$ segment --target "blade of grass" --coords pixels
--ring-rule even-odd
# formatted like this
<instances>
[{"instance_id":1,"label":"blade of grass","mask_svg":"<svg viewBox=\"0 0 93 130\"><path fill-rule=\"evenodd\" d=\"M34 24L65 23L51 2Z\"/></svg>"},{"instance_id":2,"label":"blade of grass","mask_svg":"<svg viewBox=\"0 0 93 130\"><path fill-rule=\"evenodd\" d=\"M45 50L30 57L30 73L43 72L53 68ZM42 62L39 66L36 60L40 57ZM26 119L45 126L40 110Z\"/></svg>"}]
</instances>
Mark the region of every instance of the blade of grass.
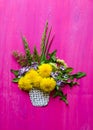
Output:
<instances>
[{"instance_id":1,"label":"blade of grass","mask_svg":"<svg viewBox=\"0 0 93 130\"><path fill-rule=\"evenodd\" d=\"M48 35L46 42L45 50L44 54L45 52L45 56L46 54L48 45L51 33L52 29L52 27L51 27L49 32Z\"/></svg>"},{"instance_id":2,"label":"blade of grass","mask_svg":"<svg viewBox=\"0 0 93 130\"><path fill-rule=\"evenodd\" d=\"M48 46L48 47L46 54L46 58L48 56L50 49L54 39L55 35L54 34Z\"/></svg>"}]
</instances>

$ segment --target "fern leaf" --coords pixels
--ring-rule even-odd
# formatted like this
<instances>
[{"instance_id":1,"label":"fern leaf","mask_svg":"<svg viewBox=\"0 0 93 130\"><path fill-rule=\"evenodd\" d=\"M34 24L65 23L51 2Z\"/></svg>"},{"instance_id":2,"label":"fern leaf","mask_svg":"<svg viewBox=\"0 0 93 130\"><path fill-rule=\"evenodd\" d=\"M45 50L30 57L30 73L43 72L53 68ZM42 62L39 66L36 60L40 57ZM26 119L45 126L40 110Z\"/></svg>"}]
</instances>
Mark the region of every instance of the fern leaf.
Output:
<instances>
[{"instance_id":1,"label":"fern leaf","mask_svg":"<svg viewBox=\"0 0 93 130\"><path fill-rule=\"evenodd\" d=\"M31 65L32 57L30 51L30 49L27 42L26 38L23 36L22 35L22 40L23 42L26 55L27 61L28 61L28 65Z\"/></svg>"},{"instance_id":2,"label":"fern leaf","mask_svg":"<svg viewBox=\"0 0 93 130\"><path fill-rule=\"evenodd\" d=\"M36 46L34 46L33 56L33 60L39 62L40 59Z\"/></svg>"}]
</instances>

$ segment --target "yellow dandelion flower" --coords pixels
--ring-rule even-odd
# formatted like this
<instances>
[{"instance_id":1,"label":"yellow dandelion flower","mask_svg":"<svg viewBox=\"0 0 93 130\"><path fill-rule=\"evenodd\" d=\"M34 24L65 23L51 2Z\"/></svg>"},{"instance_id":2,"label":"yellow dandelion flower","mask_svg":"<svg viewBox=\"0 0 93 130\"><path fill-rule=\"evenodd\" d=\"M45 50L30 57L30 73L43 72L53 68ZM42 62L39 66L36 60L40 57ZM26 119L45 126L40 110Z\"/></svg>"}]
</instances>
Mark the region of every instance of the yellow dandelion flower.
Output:
<instances>
[{"instance_id":1,"label":"yellow dandelion flower","mask_svg":"<svg viewBox=\"0 0 93 130\"><path fill-rule=\"evenodd\" d=\"M33 83L35 79L38 75L37 71L33 69L32 69L26 73L25 77L30 80L31 83Z\"/></svg>"},{"instance_id":2,"label":"yellow dandelion flower","mask_svg":"<svg viewBox=\"0 0 93 130\"><path fill-rule=\"evenodd\" d=\"M18 87L21 89L28 91L32 88L32 86L30 80L24 76L25 77L21 77L18 83Z\"/></svg>"},{"instance_id":3,"label":"yellow dandelion flower","mask_svg":"<svg viewBox=\"0 0 93 130\"><path fill-rule=\"evenodd\" d=\"M35 76L35 79L33 83L33 86L39 88L40 87L40 83L42 79L42 77L41 76L37 76L36 78Z\"/></svg>"},{"instance_id":4,"label":"yellow dandelion flower","mask_svg":"<svg viewBox=\"0 0 93 130\"><path fill-rule=\"evenodd\" d=\"M52 71L52 66L49 64L43 64L39 66L39 70L38 71L40 75L40 76L45 77L49 77Z\"/></svg>"},{"instance_id":5,"label":"yellow dandelion flower","mask_svg":"<svg viewBox=\"0 0 93 130\"><path fill-rule=\"evenodd\" d=\"M56 83L56 81L52 78L43 78L40 83L40 87L43 91L48 92L50 92L55 89Z\"/></svg>"}]
</instances>

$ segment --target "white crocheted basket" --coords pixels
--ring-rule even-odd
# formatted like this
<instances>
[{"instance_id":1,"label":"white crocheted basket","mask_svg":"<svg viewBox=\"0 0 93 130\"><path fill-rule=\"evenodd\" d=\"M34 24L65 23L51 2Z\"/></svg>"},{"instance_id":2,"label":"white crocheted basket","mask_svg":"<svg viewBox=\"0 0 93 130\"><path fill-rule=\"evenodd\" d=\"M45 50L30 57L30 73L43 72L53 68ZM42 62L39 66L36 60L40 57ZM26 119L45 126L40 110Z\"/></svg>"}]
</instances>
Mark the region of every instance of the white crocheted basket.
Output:
<instances>
[{"instance_id":1,"label":"white crocheted basket","mask_svg":"<svg viewBox=\"0 0 93 130\"><path fill-rule=\"evenodd\" d=\"M33 106L39 106L37 107L46 106L48 104L49 100L49 93L44 92L39 89L35 88L32 88L29 92L30 99Z\"/></svg>"}]
</instances>

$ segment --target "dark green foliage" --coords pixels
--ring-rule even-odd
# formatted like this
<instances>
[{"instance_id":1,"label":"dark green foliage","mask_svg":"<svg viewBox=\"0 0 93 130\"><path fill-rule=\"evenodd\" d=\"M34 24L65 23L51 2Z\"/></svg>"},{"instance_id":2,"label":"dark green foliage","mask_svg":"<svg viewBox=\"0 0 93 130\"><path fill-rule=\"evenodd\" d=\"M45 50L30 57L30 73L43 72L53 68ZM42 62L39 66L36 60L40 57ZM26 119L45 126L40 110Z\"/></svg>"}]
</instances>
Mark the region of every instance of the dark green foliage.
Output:
<instances>
[{"instance_id":1,"label":"dark green foliage","mask_svg":"<svg viewBox=\"0 0 93 130\"><path fill-rule=\"evenodd\" d=\"M73 78L79 79L85 76L86 76L86 74L82 72L78 72L78 73L72 75Z\"/></svg>"},{"instance_id":2,"label":"dark green foliage","mask_svg":"<svg viewBox=\"0 0 93 130\"><path fill-rule=\"evenodd\" d=\"M69 67L67 68L62 72L65 73L69 73L73 71L73 68Z\"/></svg>"},{"instance_id":3,"label":"dark green foliage","mask_svg":"<svg viewBox=\"0 0 93 130\"><path fill-rule=\"evenodd\" d=\"M63 100L67 105L68 103L67 98L67 94L64 94L63 91L64 87L69 86L71 88L77 85L79 85L78 80L79 79L85 76L86 76L86 74L82 72L79 72L75 74L72 74L73 68L69 67L61 71L60 70L59 68L58 72L59 70L59 75L57 76L56 81L62 80L64 85L61 87L62 86L58 86L56 85L53 97L55 97L59 96L61 100Z\"/></svg>"},{"instance_id":4,"label":"dark green foliage","mask_svg":"<svg viewBox=\"0 0 93 130\"><path fill-rule=\"evenodd\" d=\"M53 96L55 98L56 97L60 97L60 100L63 100L67 105L68 103L67 98L67 94L65 94L61 91L63 90L59 90L55 91L55 92Z\"/></svg>"},{"instance_id":5,"label":"dark green foliage","mask_svg":"<svg viewBox=\"0 0 93 130\"><path fill-rule=\"evenodd\" d=\"M11 72L17 77L18 76L18 72L20 71L11 69Z\"/></svg>"},{"instance_id":6,"label":"dark green foliage","mask_svg":"<svg viewBox=\"0 0 93 130\"><path fill-rule=\"evenodd\" d=\"M79 83L77 82L72 81L65 83L67 84L71 87L76 86L74 85L79 85Z\"/></svg>"},{"instance_id":7,"label":"dark green foliage","mask_svg":"<svg viewBox=\"0 0 93 130\"><path fill-rule=\"evenodd\" d=\"M12 81L12 82L17 83L18 83L18 82L20 78L14 78Z\"/></svg>"},{"instance_id":8,"label":"dark green foliage","mask_svg":"<svg viewBox=\"0 0 93 130\"><path fill-rule=\"evenodd\" d=\"M56 54L57 50L54 50L53 52L49 54L50 58L49 57L49 62L56 62Z\"/></svg>"}]
</instances>

